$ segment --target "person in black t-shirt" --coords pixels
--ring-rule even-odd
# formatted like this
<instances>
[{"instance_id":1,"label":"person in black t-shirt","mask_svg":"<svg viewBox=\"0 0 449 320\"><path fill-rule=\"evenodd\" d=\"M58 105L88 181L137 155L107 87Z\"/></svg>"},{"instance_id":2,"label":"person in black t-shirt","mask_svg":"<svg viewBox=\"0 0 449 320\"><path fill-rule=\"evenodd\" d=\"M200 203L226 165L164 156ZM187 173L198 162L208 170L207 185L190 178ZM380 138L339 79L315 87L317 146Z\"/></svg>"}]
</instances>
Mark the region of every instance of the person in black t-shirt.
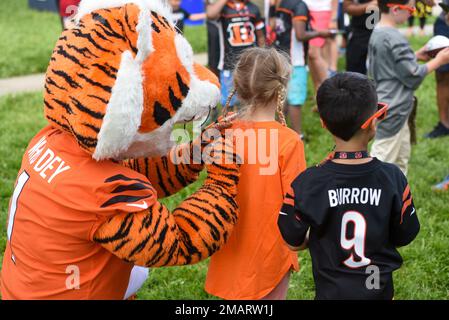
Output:
<instances>
[{"instance_id":1,"label":"person in black t-shirt","mask_svg":"<svg viewBox=\"0 0 449 320\"><path fill-rule=\"evenodd\" d=\"M222 105L226 104L227 100L232 94L233 79L232 72L240 55L245 49L257 46L265 47L265 36L264 31L265 25L258 7L250 1L232 0L217 0L214 4L210 4L207 8L207 18L213 20L218 20L220 24L221 38L221 56L219 65L222 94ZM231 100L230 106L234 106L237 102L235 96Z\"/></svg>"},{"instance_id":2,"label":"person in black t-shirt","mask_svg":"<svg viewBox=\"0 0 449 320\"><path fill-rule=\"evenodd\" d=\"M320 88L317 95L318 110L323 124L333 136L336 144L335 151L323 164L308 169L296 178L286 196L279 216L278 223L283 238L292 249L300 249L307 244L312 258L313 273L316 287L316 299L392 299L394 295L392 272L401 266L402 259L396 247L408 245L417 235L420 227L409 185L406 178L398 167L370 157L367 151L369 142L375 135L376 123L386 115L387 105L378 104L375 84L365 76L358 73L341 73L325 81Z\"/></svg>"},{"instance_id":3,"label":"person in black t-shirt","mask_svg":"<svg viewBox=\"0 0 449 320\"><path fill-rule=\"evenodd\" d=\"M356 72L366 74L367 72L367 66L368 46L371 34L375 26L376 18L378 18L374 10L377 10L377 0L344 0L344 10L352 17L351 20L350 29L346 51L346 71Z\"/></svg>"},{"instance_id":4,"label":"person in black t-shirt","mask_svg":"<svg viewBox=\"0 0 449 320\"><path fill-rule=\"evenodd\" d=\"M301 108L305 103L307 96L307 88L308 76L307 65L309 45L309 40L314 39L319 37L328 38L335 36L330 30L315 31L311 30L310 23L311 18L309 10L305 2L301 0L282 0L275 12L276 19L275 24L276 39L275 43L276 47L285 52L290 56L293 68L287 96L288 110L292 128L303 138L301 127Z\"/></svg>"},{"instance_id":5,"label":"person in black t-shirt","mask_svg":"<svg viewBox=\"0 0 449 320\"><path fill-rule=\"evenodd\" d=\"M196 21L203 20L207 17L205 13L192 14L185 10L186 9L181 8L181 0L170 0L169 2L172 8L173 18L176 26L179 31L182 32L184 31L184 27L185 21L186 20Z\"/></svg>"}]
</instances>

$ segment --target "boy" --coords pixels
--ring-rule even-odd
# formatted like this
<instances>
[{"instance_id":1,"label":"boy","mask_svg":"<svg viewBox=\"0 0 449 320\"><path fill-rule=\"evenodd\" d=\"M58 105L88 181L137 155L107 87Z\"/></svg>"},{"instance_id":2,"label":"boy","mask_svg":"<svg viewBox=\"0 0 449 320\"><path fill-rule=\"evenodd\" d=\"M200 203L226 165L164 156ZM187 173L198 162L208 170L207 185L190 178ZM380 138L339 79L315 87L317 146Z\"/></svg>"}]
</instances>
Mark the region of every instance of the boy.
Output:
<instances>
[{"instance_id":1,"label":"boy","mask_svg":"<svg viewBox=\"0 0 449 320\"><path fill-rule=\"evenodd\" d=\"M372 34L369 45L369 73L376 83L378 96L380 100L390 105L389 115L378 127L376 137L372 149L372 154L380 160L397 164L402 171L407 174L409 160L411 152L410 131L408 121L414 105L414 91L418 89L427 74L432 72L441 66L449 62L449 48L440 52L435 59L424 65L419 65L416 60L430 60L423 48L415 54L412 50L405 36L400 33L397 27L406 21L414 11L414 0L379 0L378 2L381 13L381 19Z\"/></svg>"},{"instance_id":2,"label":"boy","mask_svg":"<svg viewBox=\"0 0 449 320\"><path fill-rule=\"evenodd\" d=\"M246 49L257 45L261 47L265 46L265 38L264 31L265 25L257 6L250 1L230 0L218 0L214 3L207 6L207 18L213 20L219 19L221 24L221 57L219 66L222 95L222 105L224 106L232 91L233 83L232 71L241 53ZM235 97L231 101L230 106L234 106L237 101Z\"/></svg>"},{"instance_id":3,"label":"boy","mask_svg":"<svg viewBox=\"0 0 449 320\"><path fill-rule=\"evenodd\" d=\"M316 288L316 299L392 299L394 295L392 272L401 266L403 260L396 248L410 243L417 235L420 227L407 179L396 166L381 161L370 156L367 151L369 141L375 136L376 122L384 117L387 106L378 103L375 85L366 76L358 73L341 73L325 81L318 91L317 100L319 113L323 124L333 136L336 145L334 154L325 162L318 166L310 168L296 178L286 196L279 216L278 223L283 238L293 250L303 249L307 241L306 233L310 230L308 244L312 260L313 272Z\"/></svg>"},{"instance_id":4,"label":"boy","mask_svg":"<svg viewBox=\"0 0 449 320\"><path fill-rule=\"evenodd\" d=\"M276 25L275 29L276 33L276 46L283 51L290 55L293 67L293 71L288 90L287 103L288 101L288 113L290 117L291 127L303 138L301 131L301 108L305 103L307 96L307 82L308 78L307 63L307 55L309 47L309 40L321 37L327 38L332 36L331 32L327 31L310 31L310 13L307 6L303 0L282 0L279 6L276 10Z\"/></svg>"},{"instance_id":5,"label":"boy","mask_svg":"<svg viewBox=\"0 0 449 320\"><path fill-rule=\"evenodd\" d=\"M173 18L175 22L175 24L178 30L182 33L184 30L184 26L185 20L197 21L202 20L206 18L206 14L204 13L192 14L186 11L185 9L181 8L181 0L170 0L169 2L173 12Z\"/></svg>"}]
</instances>

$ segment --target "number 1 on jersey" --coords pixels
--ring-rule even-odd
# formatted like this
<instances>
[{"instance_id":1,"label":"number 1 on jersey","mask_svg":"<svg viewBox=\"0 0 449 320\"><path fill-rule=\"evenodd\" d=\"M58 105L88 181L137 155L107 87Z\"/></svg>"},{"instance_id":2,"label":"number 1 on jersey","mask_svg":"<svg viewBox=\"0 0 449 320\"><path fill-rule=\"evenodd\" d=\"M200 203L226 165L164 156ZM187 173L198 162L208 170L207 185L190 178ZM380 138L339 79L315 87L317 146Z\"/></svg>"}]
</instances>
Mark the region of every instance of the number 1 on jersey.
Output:
<instances>
[{"instance_id":1,"label":"number 1 on jersey","mask_svg":"<svg viewBox=\"0 0 449 320\"><path fill-rule=\"evenodd\" d=\"M349 211L344 214L342 218L341 237L341 248L348 250L353 250L349 258L342 262L348 267L351 268L358 268L366 266L370 264L371 260L365 256L365 249L366 227L367 227L365 218L359 212L353 211ZM347 227L350 222L352 222L354 226L352 227L354 228L353 237L349 239L347 237ZM354 252L361 260L357 261L354 258Z\"/></svg>"},{"instance_id":2,"label":"number 1 on jersey","mask_svg":"<svg viewBox=\"0 0 449 320\"><path fill-rule=\"evenodd\" d=\"M7 236L10 246L11 244L11 239L14 225L15 215L17 210L18 200L25 185L28 180L29 180L30 176L24 171L19 177L12 197L11 202L9 213L9 216L7 232ZM12 259L15 263L15 258L13 252L12 255Z\"/></svg>"}]
</instances>

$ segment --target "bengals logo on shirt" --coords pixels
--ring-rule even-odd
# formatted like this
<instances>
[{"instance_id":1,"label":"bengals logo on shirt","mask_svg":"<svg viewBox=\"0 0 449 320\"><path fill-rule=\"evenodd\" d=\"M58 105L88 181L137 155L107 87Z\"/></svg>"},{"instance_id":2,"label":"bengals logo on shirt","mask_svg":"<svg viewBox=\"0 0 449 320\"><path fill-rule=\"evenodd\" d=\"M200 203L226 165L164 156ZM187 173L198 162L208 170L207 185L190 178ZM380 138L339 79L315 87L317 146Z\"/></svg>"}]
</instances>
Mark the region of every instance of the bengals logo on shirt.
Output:
<instances>
[{"instance_id":1,"label":"bengals logo on shirt","mask_svg":"<svg viewBox=\"0 0 449 320\"><path fill-rule=\"evenodd\" d=\"M227 29L228 35L228 39L229 43L233 46L245 46L252 45L256 42L255 28L252 22L235 22L229 24Z\"/></svg>"}]
</instances>

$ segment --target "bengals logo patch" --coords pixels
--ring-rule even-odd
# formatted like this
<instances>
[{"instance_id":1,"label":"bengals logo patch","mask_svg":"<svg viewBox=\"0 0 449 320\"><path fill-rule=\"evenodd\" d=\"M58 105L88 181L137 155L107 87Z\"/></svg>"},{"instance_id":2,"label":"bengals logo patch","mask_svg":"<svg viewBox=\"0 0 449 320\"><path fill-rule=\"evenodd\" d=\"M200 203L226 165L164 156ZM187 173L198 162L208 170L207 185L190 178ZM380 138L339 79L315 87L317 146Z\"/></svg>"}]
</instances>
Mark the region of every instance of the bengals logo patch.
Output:
<instances>
[{"instance_id":1,"label":"bengals logo patch","mask_svg":"<svg viewBox=\"0 0 449 320\"><path fill-rule=\"evenodd\" d=\"M228 25L227 29L228 35L228 40L231 45L236 47L241 46L246 46L254 44L256 40L255 29L253 23L249 22L235 22Z\"/></svg>"}]
</instances>

